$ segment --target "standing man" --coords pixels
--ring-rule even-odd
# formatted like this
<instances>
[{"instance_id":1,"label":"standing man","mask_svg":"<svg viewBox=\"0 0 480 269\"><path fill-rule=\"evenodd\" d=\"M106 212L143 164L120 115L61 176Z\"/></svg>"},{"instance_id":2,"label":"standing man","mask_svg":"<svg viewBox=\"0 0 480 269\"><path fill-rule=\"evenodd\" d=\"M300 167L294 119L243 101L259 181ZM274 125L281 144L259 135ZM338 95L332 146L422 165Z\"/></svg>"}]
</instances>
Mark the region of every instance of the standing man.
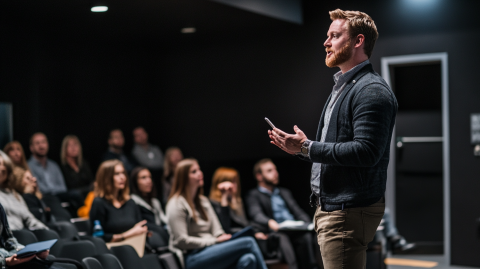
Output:
<instances>
[{"instance_id":1,"label":"standing man","mask_svg":"<svg viewBox=\"0 0 480 269\"><path fill-rule=\"evenodd\" d=\"M325 269L340 268L364 268L366 263L366 254L367 244L372 240L384 213L384 195L386 186L387 170L391 137L398 105L395 96L385 81L374 71L369 61L378 33L374 22L369 15L358 11L345 11L338 9L330 12L331 23L324 46L326 47L326 66L331 67L339 67L340 71L334 75L335 86L323 110L315 141L310 141L298 127L294 126L295 134L288 134L276 128L268 131L271 142L286 152L312 162L311 184L312 194L310 198L312 206L317 205L314 221Z\"/></svg>"}]
</instances>

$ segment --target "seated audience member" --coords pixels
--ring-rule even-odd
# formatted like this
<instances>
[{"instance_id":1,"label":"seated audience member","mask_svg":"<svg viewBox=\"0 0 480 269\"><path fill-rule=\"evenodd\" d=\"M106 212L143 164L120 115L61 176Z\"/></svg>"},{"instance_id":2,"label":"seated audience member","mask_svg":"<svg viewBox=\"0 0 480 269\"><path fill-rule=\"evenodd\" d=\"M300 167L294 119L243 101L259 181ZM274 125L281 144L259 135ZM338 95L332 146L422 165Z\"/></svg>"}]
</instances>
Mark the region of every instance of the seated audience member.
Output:
<instances>
[{"instance_id":1,"label":"seated audience member","mask_svg":"<svg viewBox=\"0 0 480 269\"><path fill-rule=\"evenodd\" d=\"M161 194L161 200L163 203L163 205L166 205L168 198L170 194L172 183L174 175L175 169L178 163L183 159L183 155L181 150L177 147L170 147L165 151L164 168L163 176L161 181L161 185L157 185L157 193Z\"/></svg>"},{"instance_id":2,"label":"seated audience member","mask_svg":"<svg viewBox=\"0 0 480 269\"><path fill-rule=\"evenodd\" d=\"M24 151L22 145L17 141L12 141L7 144L4 148L4 152L8 155L13 163L14 163L15 167L19 167L25 170L29 170Z\"/></svg>"},{"instance_id":3,"label":"seated audience member","mask_svg":"<svg viewBox=\"0 0 480 269\"><path fill-rule=\"evenodd\" d=\"M94 191L90 191L87 195L84 201L84 205L80 207L77 211L77 213L78 217L83 218L89 218L89 214L93 201L95 197Z\"/></svg>"},{"instance_id":4,"label":"seated audience member","mask_svg":"<svg viewBox=\"0 0 480 269\"><path fill-rule=\"evenodd\" d=\"M160 201L156 197L156 190L150 172L147 168L143 167L137 167L132 171L131 178L132 193L131 197L134 202L139 206L142 218L147 220L147 225L149 228L149 230L157 230L157 226L163 227L167 224L167 220L163 210ZM162 228L162 232L164 231Z\"/></svg>"},{"instance_id":5,"label":"seated audience member","mask_svg":"<svg viewBox=\"0 0 480 269\"><path fill-rule=\"evenodd\" d=\"M406 253L416 248L416 243L408 243L404 237L399 234L397 229L392 220L391 215L389 208L385 208L384 214L382 218L382 222L384 227L383 232L388 241L390 248L394 254Z\"/></svg>"},{"instance_id":6,"label":"seated audience member","mask_svg":"<svg viewBox=\"0 0 480 269\"><path fill-rule=\"evenodd\" d=\"M42 194L47 195L55 195L63 202L68 202L73 210L77 210L83 203L83 199L77 191L69 192L67 189L63 175L57 163L52 160L47 158L47 156L49 149L49 144L46 136L42 133L35 133L30 140L30 149L32 153L32 157L29 159L28 164L32 173L37 179L37 183Z\"/></svg>"},{"instance_id":7,"label":"seated audience member","mask_svg":"<svg viewBox=\"0 0 480 269\"><path fill-rule=\"evenodd\" d=\"M14 179L11 185L14 190L21 194L27 205L31 213L40 221L47 225L57 221L69 221L71 217L68 211L61 206L61 202L54 196L48 198L50 204L55 204L51 207L48 206L43 199L43 196L38 187L36 179L29 170L19 169L17 166L14 170Z\"/></svg>"},{"instance_id":8,"label":"seated audience member","mask_svg":"<svg viewBox=\"0 0 480 269\"><path fill-rule=\"evenodd\" d=\"M48 269L75 268L75 266L66 264L54 263L46 259L49 254L49 250L23 258L18 258L16 254L18 251L24 248L24 246L18 243L17 239L14 237L10 227L4 207L0 203L0 265L2 268L29 269Z\"/></svg>"},{"instance_id":9,"label":"seated audience member","mask_svg":"<svg viewBox=\"0 0 480 269\"><path fill-rule=\"evenodd\" d=\"M0 204L2 204L8 217L11 230L19 230L24 228L31 229L48 229L46 225L39 220L35 218L33 214L29 210L22 196L14 190L11 186L14 180L13 170L14 168L12 161L4 152L0 150Z\"/></svg>"},{"instance_id":10,"label":"seated audience member","mask_svg":"<svg viewBox=\"0 0 480 269\"><path fill-rule=\"evenodd\" d=\"M121 161L117 160L109 160L103 162L100 166L96 175L95 196L90 212L90 217L91 227L94 227L94 221L98 220L103 228L104 234L103 239L107 242L115 242L122 241L127 238L148 233L147 220L142 220L139 208L130 197L129 192L128 178L124 167Z\"/></svg>"},{"instance_id":11,"label":"seated audience member","mask_svg":"<svg viewBox=\"0 0 480 269\"><path fill-rule=\"evenodd\" d=\"M267 234L270 231L278 232L280 228L278 224L288 220L300 220L309 223L313 221L297 204L289 190L278 186L279 180L279 176L275 164L269 159L262 159L254 165L254 174L257 180L258 188L252 190L247 194L246 201L248 209L248 214L252 220L260 230ZM318 246L314 237L315 235L309 232L306 232L300 236L298 234L287 234L295 250L299 268L314 268L318 267L315 256L315 252Z\"/></svg>"},{"instance_id":12,"label":"seated audience member","mask_svg":"<svg viewBox=\"0 0 480 269\"><path fill-rule=\"evenodd\" d=\"M231 168L221 167L215 171L212 181L210 196L210 200L223 228L226 233L234 233L250 225L246 217L241 196L240 185L240 178L237 170ZM270 233L270 237L263 233L258 231L255 227L252 227L255 232L255 236L263 253L264 257L277 258L276 251L279 249L282 253L284 259L290 269L294 269L298 268L294 251L289 239L285 234L278 233L273 236Z\"/></svg>"},{"instance_id":13,"label":"seated audience member","mask_svg":"<svg viewBox=\"0 0 480 269\"><path fill-rule=\"evenodd\" d=\"M67 188L70 191L76 191L80 193L82 197L85 197L92 187L93 177L90 168L89 164L83 158L82 146L77 136L73 135L67 135L63 140L61 150L61 166Z\"/></svg>"},{"instance_id":14,"label":"seated audience member","mask_svg":"<svg viewBox=\"0 0 480 269\"><path fill-rule=\"evenodd\" d=\"M143 127L136 127L133 131L134 140L135 144L132 150L132 155L136 160L138 164L144 167L148 168L156 185L160 183L161 178L163 174L163 167L164 163L163 154L161 150L158 146L150 144L148 140L149 137L148 134Z\"/></svg>"},{"instance_id":15,"label":"seated audience member","mask_svg":"<svg viewBox=\"0 0 480 269\"><path fill-rule=\"evenodd\" d=\"M114 129L109 133L108 143L109 147L107 151L103 156L103 161L109 160L116 159L120 160L123 164L127 172L130 173L136 165L124 154L123 149L125 140L124 139L123 132L119 129Z\"/></svg>"},{"instance_id":16,"label":"seated audience member","mask_svg":"<svg viewBox=\"0 0 480 269\"><path fill-rule=\"evenodd\" d=\"M28 162L28 164L33 174L37 179L39 187L42 193L47 194L62 194L67 192L65 181L60 169L57 163L47 157L49 149L49 144L46 136L42 133L34 133L30 140L30 150L32 155Z\"/></svg>"},{"instance_id":17,"label":"seated audience member","mask_svg":"<svg viewBox=\"0 0 480 269\"><path fill-rule=\"evenodd\" d=\"M187 252L185 256L184 263L186 269L208 268L215 264L215 268L230 268L235 266L237 268L266 268L262 255L253 237L246 236L231 240L231 235L224 232L209 200L203 194L203 174L196 160L192 159L185 159L177 165L169 202L166 207L168 223L171 232L170 239L170 246Z\"/></svg>"}]
</instances>

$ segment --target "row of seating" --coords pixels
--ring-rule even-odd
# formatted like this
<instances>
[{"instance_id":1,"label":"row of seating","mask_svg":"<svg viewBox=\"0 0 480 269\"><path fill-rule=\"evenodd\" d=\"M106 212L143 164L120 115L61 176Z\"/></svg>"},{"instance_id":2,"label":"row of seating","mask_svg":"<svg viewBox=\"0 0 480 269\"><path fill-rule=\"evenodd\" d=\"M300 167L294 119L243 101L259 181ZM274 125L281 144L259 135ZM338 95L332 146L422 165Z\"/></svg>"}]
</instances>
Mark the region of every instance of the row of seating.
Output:
<instances>
[{"instance_id":1,"label":"row of seating","mask_svg":"<svg viewBox=\"0 0 480 269\"><path fill-rule=\"evenodd\" d=\"M13 231L14 235L20 243L24 245L46 240L57 239L57 243L50 250L50 258L68 258L82 263L84 268L89 269L171 269L180 269L176 256L168 251L159 255L157 254L145 254L141 259L133 247L127 245L115 247L108 249L104 241L101 239L89 236L79 236L77 232L72 233L72 229L68 232L63 233L62 237L55 230L37 230L31 231L25 229Z\"/></svg>"}]
</instances>

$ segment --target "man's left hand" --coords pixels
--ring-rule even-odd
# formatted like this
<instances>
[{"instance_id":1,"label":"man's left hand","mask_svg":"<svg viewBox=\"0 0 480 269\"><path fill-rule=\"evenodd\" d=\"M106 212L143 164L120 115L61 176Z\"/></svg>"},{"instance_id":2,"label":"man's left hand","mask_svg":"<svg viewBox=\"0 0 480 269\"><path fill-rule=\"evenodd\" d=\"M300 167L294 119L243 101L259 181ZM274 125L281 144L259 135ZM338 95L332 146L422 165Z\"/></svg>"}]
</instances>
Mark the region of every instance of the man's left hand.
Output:
<instances>
[{"instance_id":1,"label":"man's left hand","mask_svg":"<svg viewBox=\"0 0 480 269\"><path fill-rule=\"evenodd\" d=\"M300 152L303 142L307 140L306 136L295 124L294 128L295 134L288 134L281 130L277 128L268 131L269 136L271 140L271 143L277 146L281 149L290 154L295 154Z\"/></svg>"}]
</instances>

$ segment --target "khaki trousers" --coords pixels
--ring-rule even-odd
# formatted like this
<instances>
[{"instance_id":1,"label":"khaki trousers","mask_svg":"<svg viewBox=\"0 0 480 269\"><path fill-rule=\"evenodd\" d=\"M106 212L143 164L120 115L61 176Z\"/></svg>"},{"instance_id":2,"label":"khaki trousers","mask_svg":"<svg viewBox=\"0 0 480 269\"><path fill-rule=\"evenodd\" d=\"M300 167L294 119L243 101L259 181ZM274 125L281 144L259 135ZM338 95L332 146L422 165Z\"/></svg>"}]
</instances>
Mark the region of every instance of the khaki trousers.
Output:
<instances>
[{"instance_id":1,"label":"khaki trousers","mask_svg":"<svg viewBox=\"0 0 480 269\"><path fill-rule=\"evenodd\" d=\"M383 216L385 208L384 197L378 202L366 207L348 208L330 212L324 212L320 210L320 206L317 207L314 219L315 230L317 234L324 266L325 269L338 269L342 268L347 269L364 269L366 265L366 252L368 243L372 241L378 226Z\"/></svg>"}]
</instances>

